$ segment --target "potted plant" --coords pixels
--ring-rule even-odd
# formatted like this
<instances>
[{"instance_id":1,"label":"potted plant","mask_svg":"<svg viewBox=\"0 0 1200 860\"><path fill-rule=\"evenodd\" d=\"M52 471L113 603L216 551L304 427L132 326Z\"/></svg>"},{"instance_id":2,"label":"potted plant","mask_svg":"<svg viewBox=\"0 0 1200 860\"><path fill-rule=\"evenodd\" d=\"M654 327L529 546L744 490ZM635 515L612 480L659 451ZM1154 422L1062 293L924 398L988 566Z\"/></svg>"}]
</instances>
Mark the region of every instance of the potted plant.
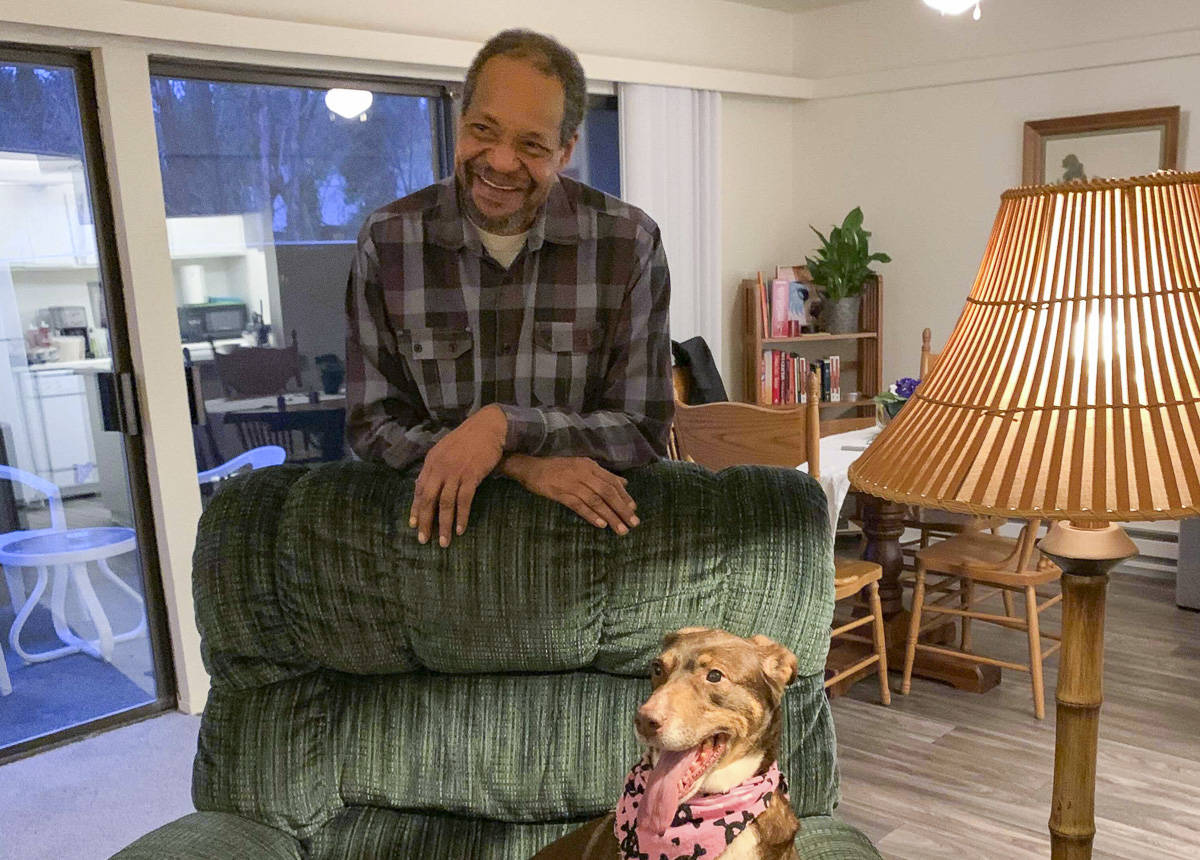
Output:
<instances>
[{"instance_id":1,"label":"potted plant","mask_svg":"<svg viewBox=\"0 0 1200 860\"><path fill-rule=\"evenodd\" d=\"M877 406L877 422L881 427L896 416L911 397L921 380L909 377L902 377L890 386L888 391L877 395L873 399Z\"/></svg>"},{"instance_id":2,"label":"potted plant","mask_svg":"<svg viewBox=\"0 0 1200 860\"><path fill-rule=\"evenodd\" d=\"M815 284L821 287L823 298L820 320L829 333L843 334L858 331L862 288L867 278L877 275L869 267L872 262L889 263L891 258L885 253L870 253L868 245L871 233L862 229L863 215L861 208L855 207L846 217L840 227L835 226L830 232L828 238L814 227L810 227L822 241L822 245L816 252L816 256L807 258L806 263Z\"/></svg>"}]
</instances>

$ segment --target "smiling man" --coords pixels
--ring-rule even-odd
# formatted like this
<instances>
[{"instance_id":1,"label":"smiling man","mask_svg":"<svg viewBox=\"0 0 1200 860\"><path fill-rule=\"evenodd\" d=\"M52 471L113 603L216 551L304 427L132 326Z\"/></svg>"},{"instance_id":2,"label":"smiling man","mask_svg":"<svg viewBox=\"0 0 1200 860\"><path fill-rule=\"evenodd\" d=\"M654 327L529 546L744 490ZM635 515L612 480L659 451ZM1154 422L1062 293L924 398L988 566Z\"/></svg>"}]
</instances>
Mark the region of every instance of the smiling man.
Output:
<instances>
[{"instance_id":1,"label":"smiling man","mask_svg":"<svg viewBox=\"0 0 1200 860\"><path fill-rule=\"evenodd\" d=\"M619 471L664 457L673 410L668 326L669 275L657 225L639 209L565 177L586 103L585 75L575 54L547 36L521 29L499 33L483 47L468 70L457 131L454 176L373 212L362 228L347 290L348 438L359 457L419 471L409 523L422 543L436 537L443 547L466 528L478 483L494 472L516 479L531 491L566 505L592 524L624 534L639 522Z\"/></svg>"}]
</instances>

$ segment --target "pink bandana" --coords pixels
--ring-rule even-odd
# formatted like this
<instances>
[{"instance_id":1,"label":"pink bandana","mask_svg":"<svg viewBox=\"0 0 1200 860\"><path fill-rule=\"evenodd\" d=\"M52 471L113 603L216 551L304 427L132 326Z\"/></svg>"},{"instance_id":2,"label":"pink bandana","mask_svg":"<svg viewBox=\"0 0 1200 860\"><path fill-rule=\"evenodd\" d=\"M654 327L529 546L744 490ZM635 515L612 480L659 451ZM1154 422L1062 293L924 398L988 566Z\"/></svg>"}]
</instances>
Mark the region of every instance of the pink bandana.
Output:
<instances>
[{"instance_id":1,"label":"pink bandana","mask_svg":"<svg viewBox=\"0 0 1200 860\"><path fill-rule=\"evenodd\" d=\"M638 808L646 799L647 774L652 770L648 753L631 769L616 812L614 831L622 852L622 860L715 860L756 817L764 812L777 790L787 797L787 783L774 762L765 774L754 777L721 794L696 795L680 805L665 832L659 835L647 822L638 820Z\"/></svg>"}]
</instances>

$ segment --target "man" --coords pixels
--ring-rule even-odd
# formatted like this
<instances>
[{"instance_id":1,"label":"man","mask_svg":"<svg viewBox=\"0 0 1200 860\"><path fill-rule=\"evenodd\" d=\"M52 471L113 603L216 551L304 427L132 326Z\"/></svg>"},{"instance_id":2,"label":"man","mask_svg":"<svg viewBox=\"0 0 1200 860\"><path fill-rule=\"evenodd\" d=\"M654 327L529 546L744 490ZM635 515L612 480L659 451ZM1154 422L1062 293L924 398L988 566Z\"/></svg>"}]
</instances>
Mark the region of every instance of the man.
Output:
<instances>
[{"instance_id":1,"label":"man","mask_svg":"<svg viewBox=\"0 0 1200 860\"><path fill-rule=\"evenodd\" d=\"M559 175L571 159L586 101L585 77L576 55L549 37L523 30L508 30L491 39L474 59L466 78L456 144L454 176L373 212L362 229L347 291L348 439L359 456L403 469L422 460L409 521L423 544L437 532L443 548L466 529L475 488L491 473L507 474L532 491L564 504L593 524L624 534L639 522L622 478L616 472L664 457L673 410L668 329L669 274L657 226L642 211Z\"/></svg>"}]
</instances>

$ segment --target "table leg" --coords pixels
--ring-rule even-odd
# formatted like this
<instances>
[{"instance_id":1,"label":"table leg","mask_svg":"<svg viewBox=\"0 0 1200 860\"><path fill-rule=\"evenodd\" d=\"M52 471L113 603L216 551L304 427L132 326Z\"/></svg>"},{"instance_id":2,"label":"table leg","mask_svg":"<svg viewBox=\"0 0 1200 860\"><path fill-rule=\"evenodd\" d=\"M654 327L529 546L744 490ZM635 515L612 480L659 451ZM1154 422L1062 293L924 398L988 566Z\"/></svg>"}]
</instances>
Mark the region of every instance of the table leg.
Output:
<instances>
[{"instance_id":1,"label":"table leg","mask_svg":"<svg viewBox=\"0 0 1200 860\"><path fill-rule=\"evenodd\" d=\"M880 564L883 570L879 591L885 622L889 665L897 670L904 665L905 642L911 614L903 608L901 584L899 580L903 567L903 555L899 542L904 530L905 506L862 493L861 499L862 527L867 540L862 558ZM946 682L958 689L983 693L1000 683L999 667L984 665L975 665L934 653L917 651L913 672L914 676ZM953 641L953 623L948 621L947 628L933 629L925 636L937 642Z\"/></svg>"},{"instance_id":2,"label":"table leg","mask_svg":"<svg viewBox=\"0 0 1200 860\"><path fill-rule=\"evenodd\" d=\"M98 651L99 656L107 662L111 662L114 648L114 639L111 625L90 582L86 563L73 563L71 567L71 576L97 631L98 639L95 643L86 643Z\"/></svg>"}]
</instances>

